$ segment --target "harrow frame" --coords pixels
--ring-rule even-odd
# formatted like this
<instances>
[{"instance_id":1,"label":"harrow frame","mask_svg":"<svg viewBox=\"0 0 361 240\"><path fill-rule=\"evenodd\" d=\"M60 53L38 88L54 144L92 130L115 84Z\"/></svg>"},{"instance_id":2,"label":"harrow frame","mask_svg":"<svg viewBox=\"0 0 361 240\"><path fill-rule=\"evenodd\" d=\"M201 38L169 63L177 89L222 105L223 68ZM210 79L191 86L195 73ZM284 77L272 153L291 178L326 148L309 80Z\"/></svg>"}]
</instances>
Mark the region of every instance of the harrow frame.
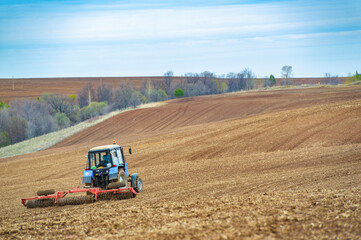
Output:
<instances>
[{"instance_id":1,"label":"harrow frame","mask_svg":"<svg viewBox=\"0 0 361 240\"><path fill-rule=\"evenodd\" d=\"M98 198L98 194L105 193L114 193L112 194L128 193L132 192L134 197L138 194L134 189L133 187L125 188L111 189L91 188L82 188L78 186L76 190L60 191L56 192L54 195L40 196L28 198L25 198L21 199L21 203L26 207L26 202L30 200L52 199L54 199L54 203L56 204L59 198L65 198L66 195L74 193L89 192L93 194L94 200L96 202Z\"/></svg>"}]
</instances>

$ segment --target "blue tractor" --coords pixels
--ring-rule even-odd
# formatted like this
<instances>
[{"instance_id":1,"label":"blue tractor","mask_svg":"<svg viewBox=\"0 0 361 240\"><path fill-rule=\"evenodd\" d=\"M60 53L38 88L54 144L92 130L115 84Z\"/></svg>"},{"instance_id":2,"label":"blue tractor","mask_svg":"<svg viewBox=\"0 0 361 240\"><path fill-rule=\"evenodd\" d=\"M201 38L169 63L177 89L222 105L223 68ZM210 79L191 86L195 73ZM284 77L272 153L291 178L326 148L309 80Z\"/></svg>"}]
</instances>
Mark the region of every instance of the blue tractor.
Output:
<instances>
[{"instance_id":1,"label":"blue tractor","mask_svg":"<svg viewBox=\"0 0 361 240\"><path fill-rule=\"evenodd\" d=\"M103 146L95 147L89 150L87 157L87 161L86 168L83 175L83 182L87 188L115 189L124 188L133 188L138 193L142 191L143 187L143 183L141 178L138 173L134 173L130 175L128 171L128 165L125 160L124 152L123 151L123 147L117 145L114 140L112 145L107 145ZM129 146L125 146L129 148L129 154L132 154L132 150Z\"/></svg>"},{"instance_id":2,"label":"blue tractor","mask_svg":"<svg viewBox=\"0 0 361 240\"><path fill-rule=\"evenodd\" d=\"M76 205L86 203L91 203L100 199L105 200L116 198L117 199L123 199L132 198L142 191L143 183L139 175L136 173L129 175L128 170L128 166L125 160L123 148L115 143L115 140L112 145L101 146L93 148L88 151L86 168L83 175L83 183L85 183L85 188L78 187L76 190L61 191L55 193L54 189L46 190L39 190L36 197L25 198L21 199L22 204L28 208L45 207L57 205L61 206L68 205ZM67 196L74 193L87 193L83 196L79 195L72 197ZM129 146L129 154L133 153Z\"/></svg>"}]
</instances>

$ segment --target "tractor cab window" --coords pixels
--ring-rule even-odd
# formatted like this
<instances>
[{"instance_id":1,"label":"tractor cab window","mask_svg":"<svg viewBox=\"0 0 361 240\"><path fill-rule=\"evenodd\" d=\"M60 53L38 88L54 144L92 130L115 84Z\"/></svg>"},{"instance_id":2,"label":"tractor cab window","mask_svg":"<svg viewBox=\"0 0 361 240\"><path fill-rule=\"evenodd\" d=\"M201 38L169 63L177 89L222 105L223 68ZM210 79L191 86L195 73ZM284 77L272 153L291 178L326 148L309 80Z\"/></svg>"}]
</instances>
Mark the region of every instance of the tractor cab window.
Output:
<instances>
[{"instance_id":1,"label":"tractor cab window","mask_svg":"<svg viewBox=\"0 0 361 240\"><path fill-rule=\"evenodd\" d=\"M111 167L112 165L112 159L109 151L104 151L100 152L93 152L89 153L89 160L88 164L90 163L89 169L93 169L107 167Z\"/></svg>"},{"instance_id":2,"label":"tractor cab window","mask_svg":"<svg viewBox=\"0 0 361 240\"><path fill-rule=\"evenodd\" d=\"M122 153L119 149L117 149L117 153L119 161L120 166L121 165L124 165L124 159Z\"/></svg>"},{"instance_id":3,"label":"tractor cab window","mask_svg":"<svg viewBox=\"0 0 361 240\"><path fill-rule=\"evenodd\" d=\"M112 150L111 153L113 161L113 162L115 165L119 165L118 156L116 150Z\"/></svg>"}]
</instances>

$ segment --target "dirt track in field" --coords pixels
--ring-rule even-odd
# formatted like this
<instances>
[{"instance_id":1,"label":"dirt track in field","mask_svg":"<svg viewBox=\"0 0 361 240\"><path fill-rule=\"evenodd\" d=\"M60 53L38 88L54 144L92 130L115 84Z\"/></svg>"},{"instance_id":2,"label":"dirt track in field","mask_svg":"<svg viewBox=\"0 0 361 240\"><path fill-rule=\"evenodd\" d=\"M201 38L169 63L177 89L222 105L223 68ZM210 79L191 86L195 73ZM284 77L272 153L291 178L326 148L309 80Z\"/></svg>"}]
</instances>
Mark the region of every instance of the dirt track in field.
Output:
<instances>
[{"instance_id":1,"label":"dirt track in field","mask_svg":"<svg viewBox=\"0 0 361 240\"><path fill-rule=\"evenodd\" d=\"M171 101L167 105L152 109L141 109L124 113L85 131L43 152L6 159L0 163L0 207L0 238L72 238L76 237L145 239L186 239L283 238L289 239L352 238L361 238L361 183L361 87L347 87L261 92L204 97ZM102 201L92 204L77 206L54 207L49 209L27 209L21 206L19 199L25 196L32 196L39 188L52 187L58 190L71 189L81 184L82 171L85 165L84 158L88 146L111 142L114 137L120 144L132 144L134 155L127 158L131 172L138 172L143 176L145 190L134 199L118 201Z\"/></svg>"}]
</instances>

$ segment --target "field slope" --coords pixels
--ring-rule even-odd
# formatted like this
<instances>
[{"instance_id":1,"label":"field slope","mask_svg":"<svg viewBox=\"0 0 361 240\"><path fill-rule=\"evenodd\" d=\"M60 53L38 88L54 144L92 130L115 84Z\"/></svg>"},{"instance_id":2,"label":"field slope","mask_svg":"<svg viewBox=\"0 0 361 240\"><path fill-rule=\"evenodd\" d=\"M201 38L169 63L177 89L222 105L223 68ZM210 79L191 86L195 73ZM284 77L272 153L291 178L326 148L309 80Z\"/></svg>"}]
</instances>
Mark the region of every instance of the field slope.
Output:
<instances>
[{"instance_id":1,"label":"field slope","mask_svg":"<svg viewBox=\"0 0 361 240\"><path fill-rule=\"evenodd\" d=\"M214 239L241 238L259 239L270 238L304 239L337 238L361 238L361 212L360 208L361 186L361 87L354 87L272 91L209 96L171 101L165 105L151 109L141 109L123 113L79 133L47 150L36 153L0 160L0 207L0 237L7 238L25 237L52 238L129 238L183 239L198 238ZM85 165L84 156L88 147L111 142L115 138L120 144L132 144L135 155L128 157L131 172L137 171L143 176L145 189L136 199L119 201L104 201L86 205L58 207L47 209L27 209L21 206L19 199L25 196L32 196L39 188L50 187L60 190L71 189L81 184L82 171Z\"/></svg>"}]
</instances>

